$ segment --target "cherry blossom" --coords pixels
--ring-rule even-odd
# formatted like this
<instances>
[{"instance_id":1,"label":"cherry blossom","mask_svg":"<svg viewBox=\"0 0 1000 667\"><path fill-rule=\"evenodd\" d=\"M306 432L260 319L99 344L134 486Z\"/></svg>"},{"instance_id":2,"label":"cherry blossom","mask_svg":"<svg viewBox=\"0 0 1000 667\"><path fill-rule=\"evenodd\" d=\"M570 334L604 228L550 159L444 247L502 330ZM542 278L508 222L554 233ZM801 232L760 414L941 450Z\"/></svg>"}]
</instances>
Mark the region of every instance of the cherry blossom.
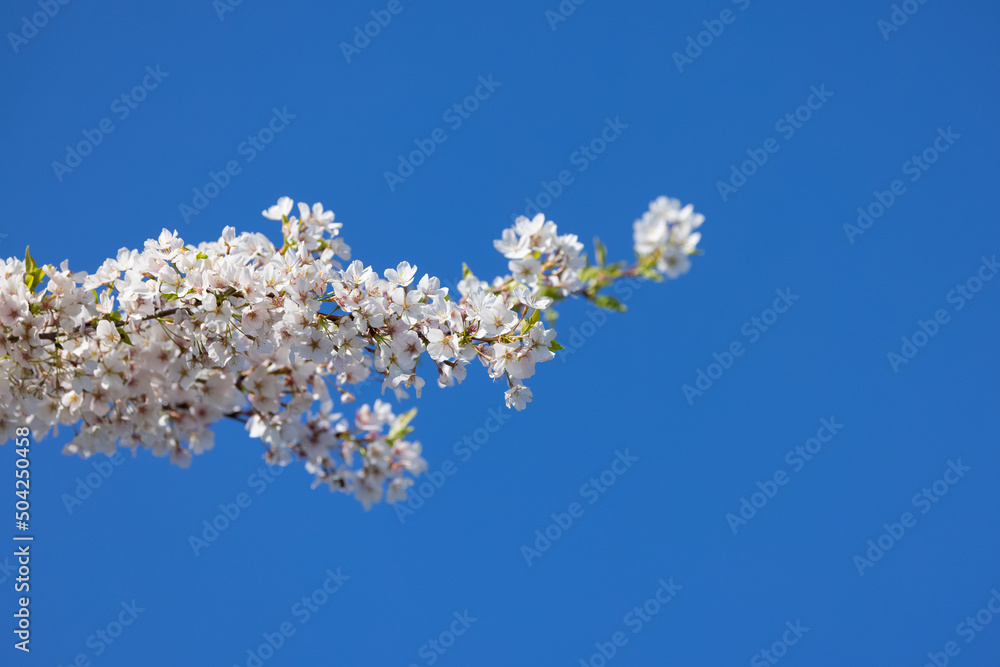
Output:
<instances>
[{"instance_id":1,"label":"cherry blossom","mask_svg":"<svg viewBox=\"0 0 1000 667\"><path fill-rule=\"evenodd\" d=\"M442 388L460 384L476 360L502 386L507 406L522 411L534 397L526 381L563 348L556 341L554 305L574 296L617 311L625 308L602 290L619 278L671 279L689 271L704 218L677 200L659 197L633 226L635 264L606 263L606 248L597 239L592 260L575 234L561 234L543 214L519 218L493 244L508 262L508 274L481 281L466 267L456 295L406 261L380 272L351 257L351 249L339 235L343 226L320 204L296 204L284 196L261 214L281 224L282 244L276 245L264 235L225 228L218 240L191 245L166 228L140 250L124 248L91 273L70 271L68 264L38 266L31 256L4 259L0 277L0 435L9 440L18 426L28 425L37 440L68 426L74 432L63 453L83 456L114 453L118 447L147 450L184 468L215 446L214 424L225 418L244 423L249 436L261 442L267 462L284 465L299 459L317 484L354 495L366 508L378 501L399 502L427 464L420 443L410 439L415 408L400 413L384 398L360 405L352 418L336 410L336 404L352 403L369 380L379 380L381 395L399 404L424 391L429 370Z\"/></svg>"}]
</instances>

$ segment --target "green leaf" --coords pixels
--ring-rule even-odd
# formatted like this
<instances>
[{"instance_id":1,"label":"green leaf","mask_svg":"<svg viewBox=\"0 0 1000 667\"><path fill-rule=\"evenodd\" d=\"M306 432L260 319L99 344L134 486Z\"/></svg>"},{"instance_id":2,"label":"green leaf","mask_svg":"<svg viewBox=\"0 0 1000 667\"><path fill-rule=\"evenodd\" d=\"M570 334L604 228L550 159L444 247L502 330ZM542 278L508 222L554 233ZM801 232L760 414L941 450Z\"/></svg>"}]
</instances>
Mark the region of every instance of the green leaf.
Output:
<instances>
[{"instance_id":1,"label":"green leaf","mask_svg":"<svg viewBox=\"0 0 1000 667\"><path fill-rule=\"evenodd\" d=\"M417 412L417 408L414 408L409 411L397 417L396 421L387 437L388 442L391 444L403 437L414 430L413 428L408 426L409 422L414 418Z\"/></svg>"},{"instance_id":2,"label":"green leaf","mask_svg":"<svg viewBox=\"0 0 1000 667\"><path fill-rule=\"evenodd\" d=\"M388 435L387 441L392 444L401 439L410 433L414 431L414 427L408 427L410 426L395 430Z\"/></svg>"},{"instance_id":3,"label":"green leaf","mask_svg":"<svg viewBox=\"0 0 1000 667\"><path fill-rule=\"evenodd\" d=\"M663 276L654 269L650 267L642 267L639 272L643 277L653 280L657 282L661 282L664 280Z\"/></svg>"},{"instance_id":4,"label":"green leaf","mask_svg":"<svg viewBox=\"0 0 1000 667\"><path fill-rule=\"evenodd\" d=\"M555 300L560 300L562 297L559 292L557 288L547 285L546 285L539 288L538 293L538 297L546 297L551 298Z\"/></svg>"},{"instance_id":5,"label":"green leaf","mask_svg":"<svg viewBox=\"0 0 1000 667\"><path fill-rule=\"evenodd\" d=\"M553 340L548 347L549 350L554 352L565 349L565 348L555 340Z\"/></svg>"},{"instance_id":6,"label":"green leaf","mask_svg":"<svg viewBox=\"0 0 1000 667\"><path fill-rule=\"evenodd\" d=\"M44 272L42 268L37 268L25 275L25 283L33 293L40 286L44 276Z\"/></svg>"},{"instance_id":7,"label":"green leaf","mask_svg":"<svg viewBox=\"0 0 1000 667\"><path fill-rule=\"evenodd\" d=\"M208 255L203 252L199 252L196 256L196 260L207 259L209 258Z\"/></svg>"},{"instance_id":8,"label":"green leaf","mask_svg":"<svg viewBox=\"0 0 1000 667\"><path fill-rule=\"evenodd\" d=\"M43 268L38 267L34 259L30 254L30 245L25 250L25 272L24 283L33 293L41 283L45 276Z\"/></svg>"},{"instance_id":9,"label":"green leaf","mask_svg":"<svg viewBox=\"0 0 1000 667\"><path fill-rule=\"evenodd\" d=\"M179 295L176 293L161 293L161 297L166 301L171 301L179 299Z\"/></svg>"},{"instance_id":10,"label":"green leaf","mask_svg":"<svg viewBox=\"0 0 1000 667\"><path fill-rule=\"evenodd\" d=\"M132 342L128 336L124 331L123 328L117 328L118 332L121 339L125 344L132 346Z\"/></svg>"},{"instance_id":11,"label":"green leaf","mask_svg":"<svg viewBox=\"0 0 1000 667\"><path fill-rule=\"evenodd\" d=\"M465 262L463 262L462 267L462 274L463 280L468 278L472 274L471 270Z\"/></svg>"},{"instance_id":12,"label":"green leaf","mask_svg":"<svg viewBox=\"0 0 1000 667\"><path fill-rule=\"evenodd\" d=\"M600 272L600 268L593 266L589 266L584 268L579 271L579 278L583 283L587 283L593 279L597 277Z\"/></svg>"},{"instance_id":13,"label":"green leaf","mask_svg":"<svg viewBox=\"0 0 1000 667\"><path fill-rule=\"evenodd\" d=\"M540 321L541 311L535 308L531 316L522 319L520 325L522 334L528 332L536 322Z\"/></svg>"},{"instance_id":14,"label":"green leaf","mask_svg":"<svg viewBox=\"0 0 1000 667\"><path fill-rule=\"evenodd\" d=\"M403 414L398 416L397 421L397 426L404 426L408 425L417 414L417 408L414 408Z\"/></svg>"},{"instance_id":15,"label":"green leaf","mask_svg":"<svg viewBox=\"0 0 1000 667\"><path fill-rule=\"evenodd\" d=\"M614 297L607 295L602 295L595 297L594 302L598 307L619 312L623 312L627 310L626 306L625 306Z\"/></svg>"},{"instance_id":16,"label":"green leaf","mask_svg":"<svg viewBox=\"0 0 1000 667\"><path fill-rule=\"evenodd\" d=\"M603 267L606 263L606 246L602 243L598 237L594 237L595 257L598 265Z\"/></svg>"}]
</instances>

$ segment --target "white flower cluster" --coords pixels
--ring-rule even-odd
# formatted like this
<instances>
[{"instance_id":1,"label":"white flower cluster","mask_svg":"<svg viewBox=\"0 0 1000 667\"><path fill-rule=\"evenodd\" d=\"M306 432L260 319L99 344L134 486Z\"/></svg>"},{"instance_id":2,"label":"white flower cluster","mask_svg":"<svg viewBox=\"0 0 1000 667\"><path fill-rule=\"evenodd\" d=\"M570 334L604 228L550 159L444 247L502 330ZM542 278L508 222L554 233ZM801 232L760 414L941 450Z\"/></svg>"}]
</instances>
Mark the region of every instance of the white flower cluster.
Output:
<instances>
[{"instance_id":1,"label":"white flower cluster","mask_svg":"<svg viewBox=\"0 0 1000 667\"><path fill-rule=\"evenodd\" d=\"M651 203L648 211L639 219L635 221L633 237L636 255L657 254L656 268L672 279L687 272L690 267L689 255L694 254L702 234L694 231L704 222L704 215L695 213L691 204L681 208L679 200L661 196Z\"/></svg>"},{"instance_id":2,"label":"white flower cluster","mask_svg":"<svg viewBox=\"0 0 1000 667\"><path fill-rule=\"evenodd\" d=\"M166 229L140 251L122 249L92 274L71 272L66 265L37 267L31 257L5 260L0 275L0 438L11 439L17 426L28 424L38 440L61 425L72 425L75 435L63 452L86 457L98 452L111 455L117 446L148 449L183 467L215 443L211 425L225 417L245 422L249 435L264 442L267 461L283 464L300 458L318 483L355 495L366 507L386 496L389 503L405 497L414 477L426 468L419 443L406 440L415 409L398 416L382 399L359 407L352 421L334 410L334 394L344 403L355 400L351 387L375 377L401 401L412 387L419 398L424 382L416 370L424 352L436 368L440 387L462 382L469 362L479 360L493 379L505 379L507 406L522 410L533 396L523 381L561 348L539 317L557 299L597 291L583 276L590 268L576 235L558 235L556 225L542 216L520 218L494 244L509 261L509 274L484 283L467 270L457 300L432 276L416 277L416 267L404 262L380 275L356 260L342 267L351 257L332 212L298 203L298 218L286 196L262 215L282 223L283 243L279 249L264 235L225 229L219 240L191 246ZM683 272L700 234L690 233L704 218L661 197L634 227L640 271L621 275L649 275L653 264L672 277Z\"/></svg>"}]
</instances>

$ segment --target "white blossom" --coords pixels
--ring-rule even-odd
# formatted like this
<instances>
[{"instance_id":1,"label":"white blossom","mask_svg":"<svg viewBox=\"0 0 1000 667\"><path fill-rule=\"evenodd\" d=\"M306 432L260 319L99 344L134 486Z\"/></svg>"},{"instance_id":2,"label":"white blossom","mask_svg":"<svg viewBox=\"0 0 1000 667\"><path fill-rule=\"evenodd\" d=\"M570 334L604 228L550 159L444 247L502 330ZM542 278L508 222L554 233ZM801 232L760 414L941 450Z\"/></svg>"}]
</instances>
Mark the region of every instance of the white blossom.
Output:
<instances>
[{"instance_id":1,"label":"white blossom","mask_svg":"<svg viewBox=\"0 0 1000 667\"><path fill-rule=\"evenodd\" d=\"M281 223L282 243L278 247L264 235L225 227L218 240L191 245L166 228L139 250L122 248L92 273L70 272L68 263L36 267L32 258L3 260L0 274L0 431L9 438L16 424L27 424L39 440L61 425L72 425L75 434L63 452L85 457L122 447L147 449L183 468L216 445L213 425L224 418L244 422L249 436L264 443L266 461L284 466L297 458L318 483L355 496L366 507L381 500L400 501L427 466L420 444L407 439L415 409L398 414L387 400L361 404L352 420L334 412L334 397L352 403L370 378L402 402L411 388L419 399L429 370L442 388L463 382L471 361L478 360L491 378L504 384L506 406L522 411L534 396L524 382L561 349L550 326L556 300L579 295L591 299L615 278L661 272L672 278L688 271L704 217L673 199L657 198L633 228L637 265L628 269L590 266L576 235L563 234L542 214L519 218L493 245L508 261L509 274L482 281L466 268L456 296L427 273L414 285L417 267L405 261L380 273L355 259L339 234L343 226L320 204L307 205L282 197L262 215Z\"/></svg>"},{"instance_id":2,"label":"white blossom","mask_svg":"<svg viewBox=\"0 0 1000 667\"><path fill-rule=\"evenodd\" d=\"M672 279L687 272L690 267L688 256L697 253L696 247L702 235L693 231L703 223L704 215L694 213L692 204L681 208L679 200L660 197L649 204L649 209L641 218L636 220L633 227L633 236L636 254L640 256L652 256L655 260L657 269Z\"/></svg>"}]
</instances>

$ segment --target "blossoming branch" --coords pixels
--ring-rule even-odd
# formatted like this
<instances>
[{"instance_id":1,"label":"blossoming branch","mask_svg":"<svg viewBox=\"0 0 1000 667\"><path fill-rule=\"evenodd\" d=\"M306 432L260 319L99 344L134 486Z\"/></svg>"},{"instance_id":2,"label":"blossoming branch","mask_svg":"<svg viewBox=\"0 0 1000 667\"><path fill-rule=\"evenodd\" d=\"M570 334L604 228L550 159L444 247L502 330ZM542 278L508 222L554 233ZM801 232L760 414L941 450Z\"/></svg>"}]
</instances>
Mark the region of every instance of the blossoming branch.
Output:
<instances>
[{"instance_id":1,"label":"blossoming branch","mask_svg":"<svg viewBox=\"0 0 1000 667\"><path fill-rule=\"evenodd\" d=\"M418 399L426 381L415 370L426 353L442 387L461 383L474 360L505 387L506 406L522 411L534 396L524 381L562 348L556 341L554 303L578 295L612 311L625 308L601 290L622 277L672 279L688 271L704 217L674 200L660 196L633 225L635 264L607 263L605 246L596 238L593 264L574 234L559 235L555 224L540 214L533 219L521 217L493 243L508 261L509 273L483 282L466 267L456 295L406 261L379 274L352 257L331 211L300 203L295 217L291 198L283 197L262 215L282 224L283 242L278 248L265 235L225 228L219 240L191 246L167 229L140 250L122 249L93 273L71 272L67 264L38 266L30 255L5 260L0 281L0 436L13 438L16 426L27 424L39 440L61 425L72 425L75 434L63 452L87 457L98 452L111 455L117 447L147 448L183 467L214 444L213 423L225 418L243 421L250 436L263 441L267 461L282 464L301 459L316 482L354 495L367 507L387 496L389 503L404 498L415 476L426 468L419 442L408 440L415 409L396 415L388 401L362 405L351 420L335 410L335 403L353 402L358 384L374 378L400 402L414 389Z\"/></svg>"}]
</instances>

